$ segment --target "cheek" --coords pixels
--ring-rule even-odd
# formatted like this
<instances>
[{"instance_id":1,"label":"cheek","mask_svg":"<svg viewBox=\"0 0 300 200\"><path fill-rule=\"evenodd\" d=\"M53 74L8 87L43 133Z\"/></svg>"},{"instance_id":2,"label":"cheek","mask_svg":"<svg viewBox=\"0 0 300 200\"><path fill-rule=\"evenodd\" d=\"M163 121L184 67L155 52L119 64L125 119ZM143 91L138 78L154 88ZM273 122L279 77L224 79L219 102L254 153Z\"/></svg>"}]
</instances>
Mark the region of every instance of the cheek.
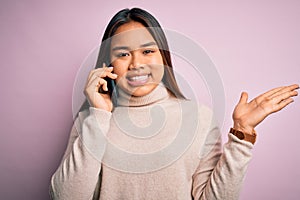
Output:
<instances>
[{"instance_id":1,"label":"cheek","mask_svg":"<svg viewBox=\"0 0 300 200\"><path fill-rule=\"evenodd\" d=\"M156 64L152 66L152 70L154 78L158 81L160 81L162 78L164 74L164 67L163 60L161 54L158 55L152 59L152 63L156 63Z\"/></svg>"},{"instance_id":2,"label":"cheek","mask_svg":"<svg viewBox=\"0 0 300 200\"><path fill-rule=\"evenodd\" d=\"M115 67L114 68L113 72L118 75L118 78L117 79L124 76L124 75L127 71L128 65L127 66L126 62L114 61L116 62L114 62L111 64Z\"/></svg>"},{"instance_id":3,"label":"cheek","mask_svg":"<svg viewBox=\"0 0 300 200\"><path fill-rule=\"evenodd\" d=\"M116 82L120 83L126 81L125 74L125 72L124 71L116 70L116 72L113 72L118 75L116 79L115 78Z\"/></svg>"},{"instance_id":4,"label":"cheek","mask_svg":"<svg viewBox=\"0 0 300 200\"><path fill-rule=\"evenodd\" d=\"M155 80L155 81L160 82L162 80L164 73L164 66L162 65L156 65L156 66L152 68L152 75Z\"/></svg>"},{"instance_id":5,"label":"cheek","mask_svg":"<svg viewBox=\"0 0 300 200\"><path fill-rule=\"evenodd\" d=\"M125 71L120 69L119 67L114 67L113 73L114 73L118 75L117 79L123 76L124 76Z\"/></svg>"}]
</instances>

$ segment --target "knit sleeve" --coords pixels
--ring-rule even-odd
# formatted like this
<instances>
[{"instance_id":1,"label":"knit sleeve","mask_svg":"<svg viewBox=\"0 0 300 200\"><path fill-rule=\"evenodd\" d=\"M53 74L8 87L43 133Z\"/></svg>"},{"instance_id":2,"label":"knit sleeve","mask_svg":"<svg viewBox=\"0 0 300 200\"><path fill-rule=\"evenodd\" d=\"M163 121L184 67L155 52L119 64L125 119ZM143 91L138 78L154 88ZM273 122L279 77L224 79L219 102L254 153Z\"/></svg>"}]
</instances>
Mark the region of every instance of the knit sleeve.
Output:
<instances>
[{"instance_id":1,"label":"knit sleeve","mask_svg":"<svg viewBox=\"0 0 300 200\"><path fill-rule=\"evenodd\" d=\"M229 139L227 143L225 144L222 153L222 143L219 129L216 126L211 128L202 149L205 153L201 152L199 163L197 168L193 176L193 185L192 194L194 199L205 200L238 200L240 191L245 175L248 164L252 156L251 150L253 146L250 142L240 140L235 136L231 134L228 135Z\"/></svg>"},{"instance_id":2,"label":"knit sleeve","mask_svg":"<svg viewBox=\"0 0 300 200\"><path fill-rule=\"evenodd\" d=\"M92 199L94 195L95 189L99 183L99 176L101 169L101 161L105 150L106 142L105 136L108 131L110 123L111 113L109 112L91 107L87 116L83 113L80 113L76 119L72 128L67 148L59 167L53 175L51 179L50 192L51 199L71 199L73 200Z\"/></svg>"}]
</instances>

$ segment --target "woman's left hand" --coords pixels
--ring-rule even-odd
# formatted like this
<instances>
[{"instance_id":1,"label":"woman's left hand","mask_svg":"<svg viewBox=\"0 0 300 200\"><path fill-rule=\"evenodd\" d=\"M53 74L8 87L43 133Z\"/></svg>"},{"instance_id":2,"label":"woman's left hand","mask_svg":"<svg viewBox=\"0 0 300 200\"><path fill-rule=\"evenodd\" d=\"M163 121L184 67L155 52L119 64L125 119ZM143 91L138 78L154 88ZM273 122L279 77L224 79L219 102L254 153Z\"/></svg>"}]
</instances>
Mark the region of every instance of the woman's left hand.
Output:
<instances>
[{"instance_id":1,"label":"woman's left hand","mask_svg":"<svg viewBox=\"0 0 300 200\"><path fill-rule=\"evenodd\" d=\"M286 86L275 88L265 93L260 95L252 100L248 104L248 94L245 92L243 92L239 101L235 108L233 113L234 129L239 130L245 133L252 134L255 127L269 115L280 110L288 105L294 101L292 97L299 95L296 89L300 89L298 84L293 84L295 85Z\"/></svg>"}]
</instances>

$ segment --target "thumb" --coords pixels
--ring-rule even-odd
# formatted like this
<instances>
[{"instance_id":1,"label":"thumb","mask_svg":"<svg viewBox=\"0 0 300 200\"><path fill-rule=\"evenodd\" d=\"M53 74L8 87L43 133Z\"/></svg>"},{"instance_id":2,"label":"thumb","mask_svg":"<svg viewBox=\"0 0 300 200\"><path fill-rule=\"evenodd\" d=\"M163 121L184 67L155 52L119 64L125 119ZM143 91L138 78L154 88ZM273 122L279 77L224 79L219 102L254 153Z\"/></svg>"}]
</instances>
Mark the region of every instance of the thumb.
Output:
<instances>
[{"instance_id":1,"label":"thumb","mask_svg":"<svg viewBox=\"0 0 300 200\"><path fill-rule=\"evenodd\" d=\"M248 99L248 93L246 92L242 92L241 95L239 102L239 104L243 104L247 103Z\"/></svg>"}]
</instances>

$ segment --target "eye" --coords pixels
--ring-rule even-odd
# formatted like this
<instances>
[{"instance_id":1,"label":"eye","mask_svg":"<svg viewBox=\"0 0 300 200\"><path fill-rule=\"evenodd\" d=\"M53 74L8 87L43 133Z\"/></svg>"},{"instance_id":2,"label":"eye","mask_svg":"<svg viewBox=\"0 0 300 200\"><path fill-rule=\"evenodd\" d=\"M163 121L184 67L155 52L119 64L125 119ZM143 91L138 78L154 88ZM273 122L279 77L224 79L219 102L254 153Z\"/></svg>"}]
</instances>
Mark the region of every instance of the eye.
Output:
<instances>
[{"instance_id":1,"label":"eye","mask_svg":"<svg viewBox=\"0 0 300 200\"><path fill-rule=\"evenodd\" d=\"M148 49L150 50L145 50L144 49L143 54L147 55L148 54L156 52L153 50Z\"/></svg>"},{"instance_id":2,"label":"eye","mask_svg":"<svg viewBox=\"0 0 300 200\"><path fill-rule=\"evenodd\" d=\"M116 57L124 57L129 56L129 53L126 53L122 52L117 54L116 53Z\"/></svg>"}]
</instances>

